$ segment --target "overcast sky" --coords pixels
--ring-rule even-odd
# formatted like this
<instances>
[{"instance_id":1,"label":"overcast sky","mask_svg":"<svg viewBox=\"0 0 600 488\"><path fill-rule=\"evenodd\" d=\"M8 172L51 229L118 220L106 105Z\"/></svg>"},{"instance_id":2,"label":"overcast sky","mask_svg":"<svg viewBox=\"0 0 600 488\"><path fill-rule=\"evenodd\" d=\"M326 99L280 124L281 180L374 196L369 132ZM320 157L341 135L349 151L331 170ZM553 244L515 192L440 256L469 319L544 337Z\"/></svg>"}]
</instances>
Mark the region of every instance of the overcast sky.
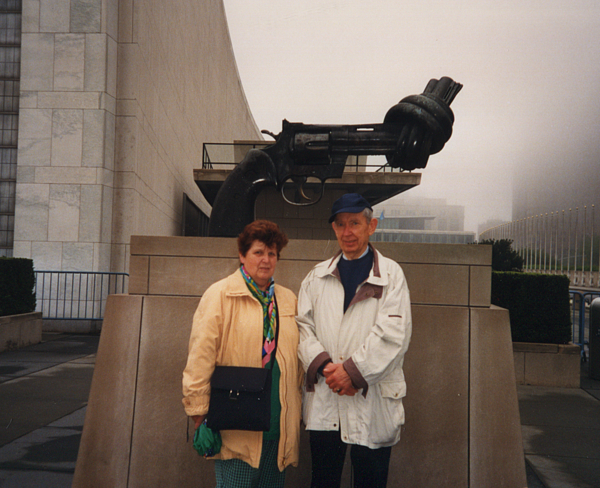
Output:
<instances>
[{"instance_id":1,"label":"overcast sky","mask_svg":"<svg viewBox=\"0 0 600 488\"><path fill-rule=\"evenodd\" d=\"M451 105L455 115L454 134L441 152L431 157L422 177L421 185L404 195L445 198L448 204L465 205L465 230L476 230L476 225L490 218L511 219L512 178L519 178L519 167L535 164L543 173L555 167L593 167L600 171L600 0L499 0L490 3L479 0L362 0L224 0L234 50L244 90L258 127L279 133L284 117L292 122L338 124L380 123L389 108L407 95L421 93L429 79L448 76L465 85Z\"/></svg>"}]
</instances>

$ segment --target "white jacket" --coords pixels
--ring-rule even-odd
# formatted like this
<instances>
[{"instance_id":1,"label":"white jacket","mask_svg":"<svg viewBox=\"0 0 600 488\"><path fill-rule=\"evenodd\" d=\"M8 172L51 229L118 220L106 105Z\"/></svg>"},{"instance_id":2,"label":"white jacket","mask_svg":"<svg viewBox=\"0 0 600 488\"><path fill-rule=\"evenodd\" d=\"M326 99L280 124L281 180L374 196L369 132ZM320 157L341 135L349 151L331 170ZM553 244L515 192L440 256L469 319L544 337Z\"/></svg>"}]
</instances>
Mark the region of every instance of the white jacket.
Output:
<instances>
[{"instance_id":1,"label":"white jacket","mask_svg":"<svg viewBox=\"0 0 600 488\"><path fill-rule=\"evenodd\" d=\"M307 374L303 402L303 417L308 430L340 430L343 442L375 448L391 446L400 440L400 428L404 421L402 399L407 392L402 368L404 355L408 347L412 328L409 292L401 266L374 250L374 264L368 278L359 288L347 311L343 312L344 290L336 267L342 252L332 259L318 264L311 270L302 283L298 299L298 314L296 318L300 332L299 357ZM332 392L317 369L330 359L335 363L343 363L354 385L362 389L356 396L340 396Z\"/></svg>"}]
</instances>

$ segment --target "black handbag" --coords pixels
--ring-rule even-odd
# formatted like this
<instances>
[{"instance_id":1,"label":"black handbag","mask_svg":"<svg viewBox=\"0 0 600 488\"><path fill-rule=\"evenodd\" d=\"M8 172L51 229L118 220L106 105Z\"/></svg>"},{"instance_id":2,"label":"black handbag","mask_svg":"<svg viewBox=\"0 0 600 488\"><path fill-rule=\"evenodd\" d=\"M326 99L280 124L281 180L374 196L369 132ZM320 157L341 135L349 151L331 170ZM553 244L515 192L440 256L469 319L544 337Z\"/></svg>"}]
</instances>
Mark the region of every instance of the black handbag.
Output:
<instances>
[{"instance_id":1,"label":"black handbag","mask_svg":"<svg viewBox=\"0 0 600 488\"><path fill-rule=\"evenodd\" d=\"M229 366L216 366L211 379L211 394L207 419L207 426L214 430L231 430L268 431L270 427L272 370L278 345L279 323L279 314L276 299L276 326L275 345L268 368L264 368Z\"/></svg>"}]
</instances>

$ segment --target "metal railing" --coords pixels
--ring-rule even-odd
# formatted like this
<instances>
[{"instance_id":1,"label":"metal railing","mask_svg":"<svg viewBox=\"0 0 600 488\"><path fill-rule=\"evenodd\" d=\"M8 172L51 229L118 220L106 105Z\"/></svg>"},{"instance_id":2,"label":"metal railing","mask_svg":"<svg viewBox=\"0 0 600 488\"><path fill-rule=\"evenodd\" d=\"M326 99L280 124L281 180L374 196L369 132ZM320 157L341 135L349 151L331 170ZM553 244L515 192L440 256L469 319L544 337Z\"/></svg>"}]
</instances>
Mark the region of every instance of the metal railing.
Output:
<instances>
[{"instance_id":1,"label":"metal railing","mask_svg":"<svg viewBox=\"0 0 600 488\"><path fill-rule=\"evenodd\" d=\"M568 276L572 286L583 287L600 288L599 262L600 258L600 240L595 228L595 206L583 207L537 215L496 226L481 233L480 239L512 239L512 248L520 254L524 261L524 271L551 274L562 274Z\"/></svg>"},{"instance_id":2,"label":"metal railing","mask_svg":"<svg viewBox=\"0 0 600 488\"><path fill-rule=\"evenodd\" d=\"M202 169L224 169L229 170L242 161L245 156L250 149L261 149L272 144L266 140L264 144L258 143L203 143L203 150Z\"/></svg>"},{"instance_id":3,"label":"metal railing","mask_svg":"<svg viewBox=\"0 0 600 488\"><path fill-rule=\"evenodd\" d=\"M585 362L587 358L587 349L589 345L590 319L590 305L594 299L600 297L600 292L584 292L576 290L570 290L572 327L572 337L573 343L579 345L581 349L582 358Z\"/></svg>"},{"instance_id":4,"label":"metal railing","mask_svg":"<svg viewBox=\"0 0 600 488\"><path fill-rule=\"evenodd\" d=\"M263 143L254 142L242 143L204 143L203 148L202 169L221 169L230 170L242 161L245 156L250 149L261 149L273 144L270 140ZM345 171L354 172L401 172L400 168L393 168L387 164L384 156L364 156L352 155L347 158ZM376 162L371 165L370 162Z\"/></svg>"},{"instance_id":5,"label":"metal railing","mask_svg":"<svg viewBox=\"0 0 600 488\"><path fill-rule=\"evenodd\" d=\"M124 273L69 271L35 271L35 292L37 304L36 311L41 311L43 319L56 320L102 320L108 295L118 293L126 293L128 285L128 274Z\"/></svg>"}]
</instances>

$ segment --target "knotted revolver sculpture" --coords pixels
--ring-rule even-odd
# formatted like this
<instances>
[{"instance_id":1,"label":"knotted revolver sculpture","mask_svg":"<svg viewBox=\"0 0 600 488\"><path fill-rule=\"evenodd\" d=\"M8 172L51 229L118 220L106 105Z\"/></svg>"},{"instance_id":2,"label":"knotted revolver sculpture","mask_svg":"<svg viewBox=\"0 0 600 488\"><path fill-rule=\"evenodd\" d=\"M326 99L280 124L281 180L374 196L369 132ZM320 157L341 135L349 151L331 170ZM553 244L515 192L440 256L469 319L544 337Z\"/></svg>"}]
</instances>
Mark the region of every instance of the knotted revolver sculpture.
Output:
<instances>
[{"instance_id":1,"label":"knotted revolver sculpture","mask_svg":"<svg viewBox=\"0 0 600 488\"><path fill-rule=\"evenodd\" d=\"M293 205L311 205L317 203L323 194L325 180L332 178L341 178L348 156L384 155L390 167L408 171L426 167L429 156L440 151L451 136L454 117L450 104L463 86L447 77L430 80L422 94L407 96L386 113L383 124L350 125L309 125L284 121L281 133L277 135L274 143L262 149L252 149L227 177L217 194L213 205L209 226L209 236L236 237L246 225L254 220L254 211L256 198L265 186L274 186L280 190L285 201Z\"/></svg>"}]
</instances>

